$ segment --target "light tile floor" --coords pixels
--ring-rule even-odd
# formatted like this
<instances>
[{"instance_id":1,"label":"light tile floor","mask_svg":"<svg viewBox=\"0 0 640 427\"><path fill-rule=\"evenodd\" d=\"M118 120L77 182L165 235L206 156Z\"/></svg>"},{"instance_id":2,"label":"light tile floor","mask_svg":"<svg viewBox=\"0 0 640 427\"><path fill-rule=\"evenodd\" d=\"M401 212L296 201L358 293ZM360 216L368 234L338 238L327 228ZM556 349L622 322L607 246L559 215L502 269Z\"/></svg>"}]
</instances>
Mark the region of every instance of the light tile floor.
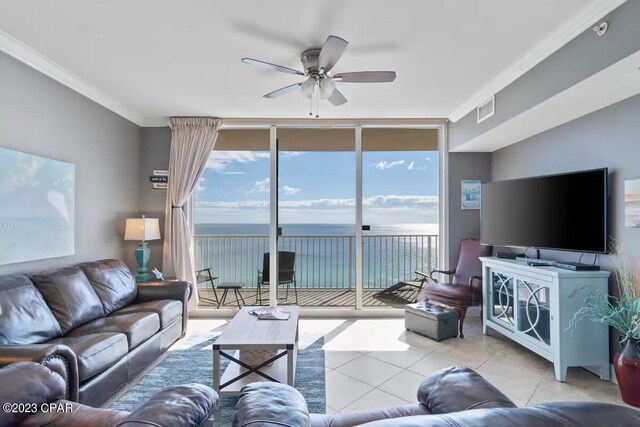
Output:
<instances>
[{"instance_id":1,"label":"light tile floor","mask_svg":"<svg viewBox=\"0 0 640 427\"><path fill-rule=\"evenodd\" d=\"M308 345L320 336L324 336L327 413L343 412L387 407L415 402L418 385L425 377L438 370L456 364L471 366L520 406L553 401L596 401L623 404L616 384L602 381L592 373L580 368L570 368L566 383L556 382L551 363L492 331L490 336L483 336L477 315L467 317L464 339L453 338L439 343L416 334L405 331L403 319L301 319L300 324L302 340L301 347ZM189 332L205 330L223 330L225 320L194 319L190 321Z\"/></svg>"}]
</instances>

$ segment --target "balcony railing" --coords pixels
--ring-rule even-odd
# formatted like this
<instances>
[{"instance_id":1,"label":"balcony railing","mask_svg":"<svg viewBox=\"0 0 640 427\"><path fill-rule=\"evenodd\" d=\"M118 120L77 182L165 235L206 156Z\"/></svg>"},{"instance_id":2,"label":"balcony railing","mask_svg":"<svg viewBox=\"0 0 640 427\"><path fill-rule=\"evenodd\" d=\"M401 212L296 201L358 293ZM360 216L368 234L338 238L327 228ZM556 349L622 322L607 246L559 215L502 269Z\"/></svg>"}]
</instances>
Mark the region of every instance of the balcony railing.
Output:
<instances>
[{"instance_id":1,"label":"balcony railing","mask_svg":"<svg viewBox=\"0 0 640 427\"><path fill-rule=\"evenodd\" d=\"M296 253L295 265L297 284L300 289L355 289L355 237L347 235L287 235L279 237L279 250L292 251ZM417 234L407 235L372 235L368 234L363 237L363 288L368 289L383 289L401 281L414 280L415 270L428 271L437 267L438 251L438 236ZM248 288L255 288L259 269L262 269L263 254L268 252L269 235L196 235L194 239L197 269L212 268L214 275L218 277L218 282L244 282Z\"/></svg>"}]
</instances>

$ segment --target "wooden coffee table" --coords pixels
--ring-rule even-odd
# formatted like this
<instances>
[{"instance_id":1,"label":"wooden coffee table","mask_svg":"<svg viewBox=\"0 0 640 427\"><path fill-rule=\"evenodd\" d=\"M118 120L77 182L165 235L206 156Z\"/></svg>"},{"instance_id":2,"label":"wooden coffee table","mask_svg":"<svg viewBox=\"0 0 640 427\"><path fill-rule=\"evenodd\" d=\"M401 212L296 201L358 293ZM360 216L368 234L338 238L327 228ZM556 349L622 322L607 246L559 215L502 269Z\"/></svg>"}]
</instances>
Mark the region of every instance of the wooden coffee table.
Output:
<instances>
[{"instance_id":1,"label":"wooden coffee table","mask_svg":"<svg viewBox=\"0 0 640 427\"><path fill-rule=\"evenodd\" d=\"M253 382L268 381L281 382L293 386L294 381L297 352L299 310L297 306L278 306L291 314L288 320L260 320L249 312L262 307L258 306L249 306L241 309L226 327L222 333L213 344L213 381L215 391L221 396L237 396L245 385ZM275 356L254 367L241 361L238 354L240 350L265 350L278 352ZM222 356L230 361L222 376L220 366ZM267 365L273 362L272 367Z\"/></svg>"}]
</instances>

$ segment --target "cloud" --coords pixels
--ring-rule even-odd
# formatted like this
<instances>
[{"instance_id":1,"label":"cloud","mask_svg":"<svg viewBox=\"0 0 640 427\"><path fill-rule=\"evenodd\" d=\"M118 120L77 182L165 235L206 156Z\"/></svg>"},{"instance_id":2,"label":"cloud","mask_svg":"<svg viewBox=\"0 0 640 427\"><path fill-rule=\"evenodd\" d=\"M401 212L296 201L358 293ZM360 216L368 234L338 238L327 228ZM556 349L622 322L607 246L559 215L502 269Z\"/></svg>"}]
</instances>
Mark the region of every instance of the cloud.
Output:
<instances>
[{"instance_id":1,"label":"cloud","mask_svg":"<svg viewBox=\"0 0 640 427\"><path fill-rule=\"evenodd\" d=\"M284 185L281 189L282 194L287 195L293 195L299 192L301 188L297 188Z\"/></svg>"},{"instance_id":2,"label":"cloud","mask_svg":"<svg viewBox=\"0 0 640 427\"><path fill-rule=\"evenodd\" d=\"M300 155L304 154L303 152L289 151L284 151L282 152L281 153L282 157L287 158L300 156Z\"/></svg>"},{"instance_id":3,"label":"cloud","mask_svg":"<svg viewBox=\"0 0 640 427\"><path fill-rule=\"evenodd\" d=\"M438 201L438 196L433 195L378 195L363 199L363 205L366 206L376 207L407 206L412 206L437 205Z\"/></svg>"},{"instance_id":4,"label":"cloud","mask_svg":"<svg viewBox=\"0 0 640 427\"><path fill-rule=\"evenodd\" d=\"M415 162L416 161L411 161L411 163L407 166L407 170L425 170L426 168L426 166L417 166Z\"/></svg>"},{"instance_id":5,"label":"cloud","mask_svg":"<svg viewBox=\"0 0 640 427\"><path fill-rule=\"evenodd\" d=\"M250 193L255 192L268 193L270 190L270 181L269 177L266 178L262 180L254 182L254 187L249 191Z\"/></svg>"},{"instance_id":6,"label":"cloud","mask_svg":"<svg viewBox=\"0 0 640 427\"><path fill-rule=\"evenodd\" d=\"M363 199L363 205L368 207L375 208L430 207L437 206L438 202L438 196L418 195L378 195ZM322 199L296 200L279 201L279 207L286 208L291 208L308 209L306 208L328 209L350 207L355 207L355 200L347 198L345 199L338 199L320 198ZM201 208L265 208L269 206L269 200L244 200L242 201L196 201L196 207Z\"/></svg>"},{"instance_id":7,"label":"cloud","mask_svg":"<svg viewBox=\"0 0 640 427\"><path fill-rule=\"evenodd\" d=\"M232 174L242 174L243 172L229 171L225 170L234 163L238 163L245 164L257 161L261 159L269 159L270 155L268 152L244 151L216 151L214 150L209 157L206 165L206 169L210 169L219 173Z\"/></svg>"},{"instance_id":8,"label":"cloud","mask_svg":"<svg viewBox=\"0 0 640 427\"><path fill-rule=\"evenodd\" d=\"M204 191L206 189L205 182L205 178L200 178L197 184L196 189L195 191L198 192Z\"/></svg>"},{"instance_id":9,"label":"cloud","mask_svg":"<svg viewBox=\"0 0 640 427\"><path fill-rule=\"evenodd\" d=\"M371 165L373 166L377 169L383 170L393 168L404 164L404 160L394 161L388 161L384 160L373 164Z\"/></svg>"},{"instance_id":10,"label":"cloud","mask_svg":"<svg viewBox=\"0 0 640 427\"><path fill-rule=\"evenodd\" d=\"M41 169L45 163L44 159L33 156L28 157L25 155L21 155L27 158L20 159L15 163L8 165L9 167L4 170L0 170L0 190L7 192L15 191L25 187L36 187L39 183L39 179L41 176Z\"/></svg>"},{"instance_id":11,"label":"cloud","mask_svg":"<svg viewBox=\"0 0 640 427\"><path fill-rule=\"evenodd\" d=\"M374 224L405 223L436 223L438 219L438 196L404 195L378 195L363 199L367 221ZM303 200L280 200L279 205L279 218L284 223L352 223L355 212L355 200L347 198L343 199L337 199L322 198ZM269 200L243 200L241 201L196 201L196 217L202 222L240 222L269 223Z\"/></svg>"}]
</instances>

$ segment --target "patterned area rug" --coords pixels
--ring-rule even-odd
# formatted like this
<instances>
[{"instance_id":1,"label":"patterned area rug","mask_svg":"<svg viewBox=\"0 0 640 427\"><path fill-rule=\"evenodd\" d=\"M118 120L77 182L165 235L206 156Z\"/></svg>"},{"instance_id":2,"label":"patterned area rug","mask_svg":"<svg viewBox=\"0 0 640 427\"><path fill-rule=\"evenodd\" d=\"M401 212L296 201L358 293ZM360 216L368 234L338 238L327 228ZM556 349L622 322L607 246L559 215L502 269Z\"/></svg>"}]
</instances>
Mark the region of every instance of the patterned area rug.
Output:
<instances>
[{"instance_id":1,"label":"patterned area rug","mask_svg":"<svg viewBox=\"0 0 640 427\"><path fill-rule=\"evenodd\" d=\"M212 387L212 344L220 332L200 332L192 334L175 344L170 354L121 397L111 405L112 409L132 411L157 393L170 386L188 383L201 383ZM301 348L298 353L296 372L295 386L305 398L311 413L325 413L326 408L325 391L325 364L323 347L324 343L323 336L313 341L309 337L301 336ZM231 426L237 397L222 397L220 403L220 409L214 412L215 427L221 427ZM228 362L224 357L221 364L223 370L227 366Z\"/></svg>"}]
</instances>

